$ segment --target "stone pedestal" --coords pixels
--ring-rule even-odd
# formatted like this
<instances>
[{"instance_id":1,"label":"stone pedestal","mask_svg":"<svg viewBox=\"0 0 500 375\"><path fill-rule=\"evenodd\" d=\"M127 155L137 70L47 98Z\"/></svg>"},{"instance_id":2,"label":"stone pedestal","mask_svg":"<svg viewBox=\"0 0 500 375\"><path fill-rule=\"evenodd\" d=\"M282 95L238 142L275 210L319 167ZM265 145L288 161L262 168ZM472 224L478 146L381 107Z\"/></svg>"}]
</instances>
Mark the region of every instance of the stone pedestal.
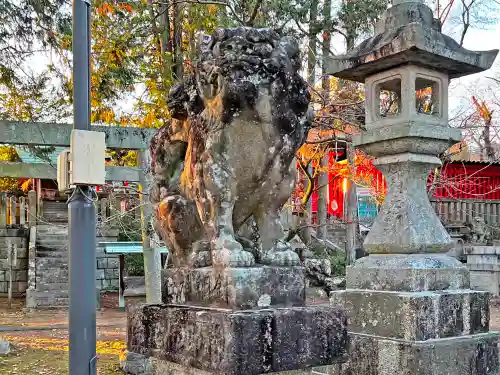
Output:
<instances>
[{"instance_id":1,"label":"stone pedestal","mask_svg":"<svg viewBox=\"0 0 500 375\"><path fill-rule=\"evenodd\" d=\"M342 311L336 308L324 307L273 308L264 310L243 310L237 311L209 308L199 308L188 306L144 306L129 316L128 327L128 351L154 358L166 366L169 362L215 374L234 375L253 375L302 369L334 363L346 360L346 346L345 317Z\"/></svg>"},{"instance_id":2,"label":"stone pedestal","mask_svg":"<svg viewBox=\"0 0 500 375\"><path fill-rule=\"evenodd\" d=\"M347 358L348 337L346 327L346 315L342 309L328 306L305 306L305 270L301 267L271 267L264 266L248 268L206 268L192 269L182 268L164 270L164 305L141 305L128 312L128 353L121 366L129 374L159 375L182 374L252 375L288 372L298 375L310 373L310 368L345 362Z\"/></svg>"},{"instance_id":3,"label":"stone pedestal","mask_svg":"<svg viewBox=\"0 0 500 375\"><path fill-rule=\"evenodd\" d=\"M351 344L350 361L331 373L338 375L348 374L369 375L417 374L426 375L496 375L500 373L499 356L500 334L489 332L489 293L470 290L467 267L455 259L444 255L415 254L411 255L372 255L361 259L347 271L347 290L332 293L331 302L335 305L343 305L347 310Z\"/></svg>"},{"instance_id":4,"label":"stone pedestal","mask_svg":"<svg viewBox=\"0 0 500 375\"><path fill-rule=\"evenodd\" d=\"M451 239L430 205L427 188L430 173L441 165L440 156L461 139L460 131L448 126L448 79L489 69L499 51L475 52L464 49L448 36L442 34L439 21L434 19L432 10L421 0L397 0L382 16L376 27L377 35L365 41L346 55L333 57L329 68L337 77L366 83L366 131L352 138L358 147L376 159L374 163L384 174L388 187L384 202L364 244L368 257L359 260L347 269L345 291L332 293L332 304L343 304L347 310L351 344L349 362L331 370L330 374L343 375L496 375L500 374L499 357L500 334L489 332L489 293L470 290L470 271L457 260L444 254L452 247Z\"/></svg>"},{"instance_id":5,"label":"stone pedestal","mask_svg":"<svg viewBox=\"0 0 500 375\"><path fill-rule=\"evenodd\" d=\"M301 267L278 267L260 266L262 267L238 268L215 268L209 267L192 269L188 268L166 269L163 274L163 285L166 292L163 296L163 303L181 304L188 302L192 305L206 306L235 309L250 309L259 307L278 306L305 306L305 269Z\"/></svg>"}]
</instances>

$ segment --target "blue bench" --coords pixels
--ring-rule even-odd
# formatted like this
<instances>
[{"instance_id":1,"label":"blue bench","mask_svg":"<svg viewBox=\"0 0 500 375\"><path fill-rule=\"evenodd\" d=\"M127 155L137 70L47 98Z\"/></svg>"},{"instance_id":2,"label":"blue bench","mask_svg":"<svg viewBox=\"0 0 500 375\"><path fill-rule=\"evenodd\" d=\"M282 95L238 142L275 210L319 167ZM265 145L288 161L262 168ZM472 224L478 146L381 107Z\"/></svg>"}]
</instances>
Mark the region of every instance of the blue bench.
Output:
<instances>
[{"instance_id":1,"label":"blue bench","mask_svg":"<svg viewBox=\"0 0 500 375\"><path fill-rule=\"evenodd\" d=\"M142 242L100 242L99 247L103 248L105 254L113 254L118 255L119 261L119 307L121 310L125 310L124 289L125 289L123 277L124 273L124 256L127 254L142 254L143 252ZM155 249L160 251L160 253L164 254L168 254L168 250L165 246Z\"/></svg>"}]
</instances>

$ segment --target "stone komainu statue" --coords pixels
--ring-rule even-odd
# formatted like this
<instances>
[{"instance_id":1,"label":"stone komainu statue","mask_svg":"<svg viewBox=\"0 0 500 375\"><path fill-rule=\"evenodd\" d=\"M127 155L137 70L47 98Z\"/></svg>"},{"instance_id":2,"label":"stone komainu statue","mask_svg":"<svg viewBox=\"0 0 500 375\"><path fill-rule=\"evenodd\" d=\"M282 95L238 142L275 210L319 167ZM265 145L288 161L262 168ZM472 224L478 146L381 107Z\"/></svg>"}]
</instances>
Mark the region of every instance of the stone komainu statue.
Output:
<instances>
[{"instance_id":1,"label":"stone komainu statue","mask_svg":"<svg viewBox=\"0 0 500 375\"><path fill-rule=\"evenodd\" d=\"M241 267L251 266L255 263L280 266L300 264L298 256L284 240L284 234L279 218L279 211L291 194L295 178L294 156L303 142L313 117L309 108L310 96L307 85L299 75L300 53L297 41L290 37L282 37L270 29L241 28L219 29L211 36L203 40L194 76L188 77L183 84L176 84L169 92L168 104L172 119L170 123L159 130L151 145L153 181L151 199L156 208L156 226L171 252L171 260L175 267L191 266L198 267L207 265Z\"/></svg>"}]
</instances>

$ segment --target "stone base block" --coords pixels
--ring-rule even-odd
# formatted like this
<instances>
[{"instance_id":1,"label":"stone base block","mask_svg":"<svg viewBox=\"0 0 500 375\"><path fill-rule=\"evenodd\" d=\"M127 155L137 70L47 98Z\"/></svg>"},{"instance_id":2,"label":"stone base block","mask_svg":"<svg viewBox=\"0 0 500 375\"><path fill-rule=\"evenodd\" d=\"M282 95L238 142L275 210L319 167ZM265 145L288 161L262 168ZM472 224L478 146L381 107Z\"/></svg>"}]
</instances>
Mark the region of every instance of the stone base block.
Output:
<instances>
[{"instance_id":1,"label":"stone base block","mask_svg":"<svg viewBox=\"0 0 500 375\"><path fill-rule=\"evenodd\" d=\"M487 271L474 271L470 270L470 278L471 288L475 290L482 290L487 291L494 296L500 296L500 272L494 271L489 272Z\"/></svg>"},{"instance_id":2,"label":"stone base block","mask_svg":"<svg viewBox=\"0 0 500 375\"><path fill-rule=\"evenodd\" d=\"M348 362L339 366L331 366L328 373L321 372L321 374L336 375L474 375L500 375L499 356L500 333L489 333L453 338L413 342L409 341L393 340L375 336L350 333L351 344Z\"/></svg>"},{"instance_id":3,"label":"stone base block","mask_svg":"<svg viewBox=\"0 0 500 375\"><path fill-rule=\"evenodd\" d=\"M342 309L326 306L319 306L237 311L186 306L156 305L145 305L128 314L128 351L140 355L162 361L175 363L198 370L220 375L253 375L294 370L306 369L347 361L346 354L348 343L345 314ZM170 373L166 371L157 374L165 375Z\"/></svg>"},{"instance_id":4,"label":"stone base block","mask_svg":"<svg viewBox=\"0 0 500 375\"><path fill-rule=\"evenodd\" d=\"M456 259L443 254L422 254L396 255L371 255L357 260L354 265L347 268L346 285L348 289L362 289L396 291L416 292L453 289L469 289L469 271L466 266Z\"/></svg>"},{"instance_id":5,"label":"stone base block","mask_svg":"<svg viewBox=\"0 0 500 375\"><path fill-rule=\"evenodd\" d=\"M133 353L128 353L125 360L120 363L122 371L126 374L131 375L214 375L214 373L208 372L162 360L154 358L148 358L142 355L138 355ZM307 370L299 370L274 373L276 375L306 375L317 374L308 368Z\"/></svg>"},{"instance_id":6,"label":"stone base block","mask_svg":"<svg viewBox=\"0 0 500 375\"><path fill-rule=\"evenodd\" d=\"M380 336L396 339L420 341L488 332L489 328L489 293L469 290L451 291L421 292L412 293L404 292L392 292L357 290L347 290L331 293L331 301L334 306L345 306L348 317L349 330L358 333Z\"/></svg>"},{"instance_id":7,"label":"stone base block","mask_svg":"<svg viewBox=\"0 0 500 375\"><path fill-rule=\"evenodd\" d=\"M163 271L164 288L163 303L182 304L188 303L194 305L236 309L264 308L269 306L278 307L305 306L305 269L301 267L271 267L263 266L248 268L229 268L215 269L211 267L193 269L185 268L174 268Z\"/></svg>"}]
</instances>

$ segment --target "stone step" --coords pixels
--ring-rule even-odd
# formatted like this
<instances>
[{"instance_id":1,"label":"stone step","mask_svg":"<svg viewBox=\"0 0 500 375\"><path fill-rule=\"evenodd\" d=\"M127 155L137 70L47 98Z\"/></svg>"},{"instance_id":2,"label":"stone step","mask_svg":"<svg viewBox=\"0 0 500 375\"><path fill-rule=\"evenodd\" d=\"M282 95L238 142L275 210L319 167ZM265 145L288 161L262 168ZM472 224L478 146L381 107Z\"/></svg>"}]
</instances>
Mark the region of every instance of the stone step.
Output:
<instances>
[{"instance_id":1,"label":"stone step","mask_svg":"<svg viewBox=\"0 0 500 375\"><path fill-rule=\"evenodd\" d=\"M47 239L47 240L37 241L36 245L37 247L50 248L66 248L70 245L69 244L67 240L56 240Z\"/></svg>"},{"instance_id":2,"label":"stone step","mask_svg":"<svg viewBox=\"0 0 500 375\"><path fill-rule=\"evenodd\" d=\"M46 309L48 310L59 309L70 306L69 305L69 298L65 297L52 297L49 296L45 297L35 297L37 308L38 309L42 310Z\"/></svg>"},{"instance_id":3,"label":"stone step","mask_svg":"<svg viewBox=\"0 0 500 375\"><path fill-rule=\"evenodd\" d=\"M64 262L60 262L59 264L54 263L50 264L37 264L36 266L36 270L38 273L38 270L45 272L53 272L51 273L57 272L55 273L62 271L67 272L68 270L68 263Z\"/></svg>"},{"instance_id":4,"label":"stone step","mask_svg":"<svg viewBox=\"0 0 500 375\"><path fill-rule=\"evenodd\" d=\"M68 236L68 230L56 230L48 231L50 230L44 231L39 231L37 228L37 240L40 238L56 236Z\"/></svg>"},{"instance_id":5,"label":"stone step","mask_svg":"<svg viewBox=\"0 0 500 375\"><path fill-rule=\"evenodd\" d=\"M45 249L43 250L37 250L36 253L36 257L39 258L64 258L68 259L68 252L66 251L52 250Z\"/></svg>"},{"instance_id":6,"label":"stone step","mask_svg":"<svg viewBox=\"0 0 500 375\"><path fill-rule=\"evenodd\" d=\"M67 289L65 290L54 290L44 291L36 290L34 295L38 298L46 298L50 297L55 298L67 298L68 296L68 291Z\"/></svg>"},{"instance_id":7,"label":"stone step","mask_svg":"<svg viewBox=\"0 0 500 375\"><path fill-rule=\"evenodd\" d=\"M40 224L36 226L37 230L37 234L40 233L45 233L50 232L48 233L63 232L67 232L68 230L68 225L62 225L44 224Z\"/></svg>"},{"instance_id":8,"label":"stone step","mask_svg":"<svg viewBox=\"0 0 500 375\"><path fill-rule=\"evenodd\" d=\"M37 242L41 240L50 240L61 241L63 240L68 241L69 237L68 233L42 233L44 234L37 235Z\"/></svg>"},{"instance_id":9,"label":"stone step","mask_svg":"<svg viewBox=\"0 0 500 375\"><path fill-rule=\"evenodd\" d=\"M68 283L69 278L68 276L64 277L60 275L45 275L41 276L36 276L36 283L48 284L53 283Z\"/></svg>"},{"instance_id":10,"label":"stone step","mask_svg":"<svg viewBox=\"0 0 500 375\"><path fill-rule=\"evenodd\" d=\"M63 258L61 257L49 257L39 258L37 257L35 262L36 266L47 266L58 267L62 265L66 265L69 263L65 260L60 258Z\"/></svg>"},{"instance_id":11,"label":"stone step","mask_svg":"<svg viewBox=\"0 0 500 375\"><path fill-rule=\"evenodd\" d=\"M68 269L68 264L66 263L61 262L60 264L40 264L36 265L36 275L41 275L40 272L46 273L57 274L61 273L62 272L67 273L69 268Z\"/></svg>"},{"instance_id":12,"label":"stone step","mask_svg":"<svg viewBox=\"0 0 500 375\"><path fill-rule=\"evenodd\" d=\"M36 282L45 284L52 283L67 283L69 279L69 275L66 273L67 274L61 273L47 273L43 274L37 273L36 278Z\"/></svg>"},{"instance_id":13,"label":"stone step","mask_svg":"<svg viewBox=\"0 0 500 375\"><path fill-rule=\"evenodd\" d=\"M65 292L67 293L69 289L69 286L67 282L58 282L46 283L39 281L37 281L36 288L37 292Z\"/></svg>"}]
</instances>

